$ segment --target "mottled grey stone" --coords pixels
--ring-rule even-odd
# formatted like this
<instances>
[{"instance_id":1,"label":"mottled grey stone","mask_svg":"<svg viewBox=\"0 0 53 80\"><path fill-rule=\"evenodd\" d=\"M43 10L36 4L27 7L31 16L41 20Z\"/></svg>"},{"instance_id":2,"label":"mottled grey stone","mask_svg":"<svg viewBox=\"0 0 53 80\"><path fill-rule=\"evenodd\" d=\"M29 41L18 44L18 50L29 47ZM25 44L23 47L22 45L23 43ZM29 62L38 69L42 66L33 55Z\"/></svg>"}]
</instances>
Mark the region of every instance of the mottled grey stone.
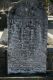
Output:
<instances>
[{"instance_id":1,"label":"mottled grey stone","mask_svg":"<svg viewBox=\"0 0 53 80\"><path fill-rule=\"evenodd\" d=\"M8 56L7 54L8 58L8 74L13 73L31 73L42 72L46 72L46 61L47 55L46 57L47 49L47 29L48 25L46 13L43 5L43 1L41 0L23 0L21 1L12 8L9 13L8 16L7 21L8 19L7 25L8 23L8 37L9 35L8 40Z\"/></svg>"}]
</instances>

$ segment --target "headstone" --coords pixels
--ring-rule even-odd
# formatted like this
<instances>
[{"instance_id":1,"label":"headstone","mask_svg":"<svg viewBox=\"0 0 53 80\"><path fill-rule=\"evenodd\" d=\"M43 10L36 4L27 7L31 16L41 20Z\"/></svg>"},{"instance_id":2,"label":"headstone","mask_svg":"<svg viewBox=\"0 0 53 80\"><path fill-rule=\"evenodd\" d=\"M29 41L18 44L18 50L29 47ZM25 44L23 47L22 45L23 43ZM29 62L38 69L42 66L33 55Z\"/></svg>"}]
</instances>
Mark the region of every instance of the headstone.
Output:
<instances>
[{"instance_id":1,"label":"headstone","mask_svg":"<svg viewBox=\"0 0 53 80\"><path fill-rule=\"evenodd\" d=\"M48 23L46 13L43 5L43 1L41 0L20 0L22 1L18 1L20 2L16 4L10 11L8 15L7 21L8 27L8 56L7 54L8 60L8 74L15 73L35 73L39 72L44 73L46 72L46 63L47 55L46 57L47 49L47 31Z\"/></svg>"}]
</instances>

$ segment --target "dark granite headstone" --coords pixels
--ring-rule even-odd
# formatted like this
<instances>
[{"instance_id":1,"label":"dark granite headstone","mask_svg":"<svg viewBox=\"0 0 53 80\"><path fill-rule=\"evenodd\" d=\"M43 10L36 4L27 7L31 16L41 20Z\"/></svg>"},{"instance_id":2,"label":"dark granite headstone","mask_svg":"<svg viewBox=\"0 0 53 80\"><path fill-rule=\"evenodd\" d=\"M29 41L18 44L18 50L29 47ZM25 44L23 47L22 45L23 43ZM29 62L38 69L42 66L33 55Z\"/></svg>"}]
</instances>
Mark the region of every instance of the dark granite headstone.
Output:
<instances>
[{"instance_id":1,"label":"dark granite headstone","mask_svg":"<svg viewBox=\"0 0 53 80\"><path fill-rule=\"evenodd\" d=\"M8 40L8 74L13 73L31 73L42 72L46 72L46 61L47 55L46 57L47 49L47 30L48 24L45 10L43 5L43 1L41 0L23 0L21 1L12 8L8 15L8 19L6 20L8 20L7 25L8 23L8 37L9 35Z\"/></svg>"}]
</instances>

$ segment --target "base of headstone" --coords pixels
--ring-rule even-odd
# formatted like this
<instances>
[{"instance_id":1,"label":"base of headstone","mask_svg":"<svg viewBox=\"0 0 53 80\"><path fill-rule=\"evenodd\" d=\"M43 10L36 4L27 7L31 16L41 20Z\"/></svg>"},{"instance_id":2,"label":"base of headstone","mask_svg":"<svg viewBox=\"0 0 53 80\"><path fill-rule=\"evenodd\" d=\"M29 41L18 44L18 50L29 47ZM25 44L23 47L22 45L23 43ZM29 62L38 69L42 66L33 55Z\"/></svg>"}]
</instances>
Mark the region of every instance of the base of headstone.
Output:
<instances>
[{"instance_id":1,"label":"base of headstone","mask_svg":"<svg viewBox=\"0 0 53 80\"><path fill-rule=\"evenodd\" d=\"M41 77L37 76L39 77L1 77L0 79L3 80L46 80L46 77ZM48 79L50 80L51 79L52 80L53 78Z\"/></svg>"}]
</instances>

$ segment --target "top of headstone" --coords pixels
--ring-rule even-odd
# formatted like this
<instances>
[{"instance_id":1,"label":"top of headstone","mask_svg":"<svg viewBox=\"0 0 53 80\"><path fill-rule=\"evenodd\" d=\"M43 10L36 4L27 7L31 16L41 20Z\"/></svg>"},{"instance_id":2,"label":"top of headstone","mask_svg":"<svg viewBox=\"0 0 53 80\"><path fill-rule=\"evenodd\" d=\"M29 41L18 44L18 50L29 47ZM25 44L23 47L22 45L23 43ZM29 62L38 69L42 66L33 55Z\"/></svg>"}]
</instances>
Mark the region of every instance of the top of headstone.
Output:
<instances>
[{"instance_id":1,"label":"top of headstone","mask_svg":"<svg viewBox=\"0 0 53 80\"><path fill-rule=\"evenodd\" d=\"M43 0L37 0L39 1L35 0L21 0L17 2L17 4L12 7L9 13L9 14L16 15L18 17L25 17L29 16L30 17L34 16L35 17L38 12L38 7L39 9L43 9L42 6L43 8L42 1Z\"/></svg>"}]
</instances>

